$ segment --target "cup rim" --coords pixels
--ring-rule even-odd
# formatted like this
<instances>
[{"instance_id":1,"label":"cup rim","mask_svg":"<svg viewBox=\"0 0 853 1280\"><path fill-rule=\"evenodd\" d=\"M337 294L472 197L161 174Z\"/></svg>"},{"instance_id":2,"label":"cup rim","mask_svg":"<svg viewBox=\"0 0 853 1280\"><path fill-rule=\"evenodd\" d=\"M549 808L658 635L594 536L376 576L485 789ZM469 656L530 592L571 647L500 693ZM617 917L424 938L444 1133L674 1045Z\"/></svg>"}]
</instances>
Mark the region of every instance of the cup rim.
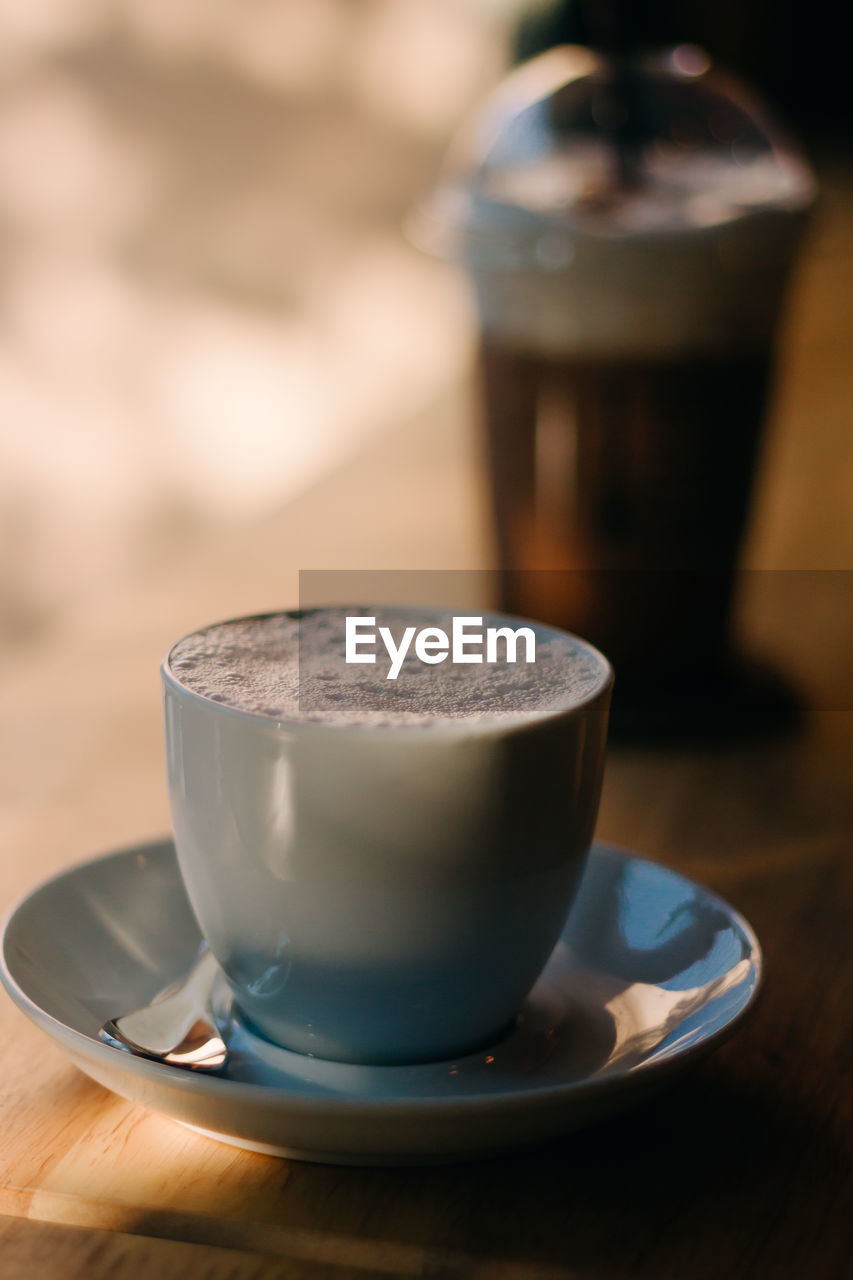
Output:
<instances>
[{"instance_id":1,"label":"cup rim","mask_svg":"<svg viewBox=\"0 0 853 1280\"><path fill-rule=\"evenodd\" d=\"M594 659L599 669L599 676L591 690L572 703L540 715L448 719L409 724L338 723L324 720L310 721L290 716L276 717L219 702L185 685L171 669L171 658L177 646L196 634L234 623L249 622L282 616L294 616L320 609L393 609L399 613L423 614L428 611L461 612L428 605L368 605L351 603L315 606L309 609L285 608L229 617L188 631L170 645L161 662L160 669L164 689L192 704L200 704L229 718L266 726L273 730L321 737L331 735L336 739L348 736L390 738L398 735L422 740L428 737L455 737L492 736L533 730L545 725L577 716L611 693L614 681L613 667L607 658L596 646L573 632L536 620L489 609L481 609L482 615L508 622L532 625L568 638Z\"/></svg>"}]
</instances>

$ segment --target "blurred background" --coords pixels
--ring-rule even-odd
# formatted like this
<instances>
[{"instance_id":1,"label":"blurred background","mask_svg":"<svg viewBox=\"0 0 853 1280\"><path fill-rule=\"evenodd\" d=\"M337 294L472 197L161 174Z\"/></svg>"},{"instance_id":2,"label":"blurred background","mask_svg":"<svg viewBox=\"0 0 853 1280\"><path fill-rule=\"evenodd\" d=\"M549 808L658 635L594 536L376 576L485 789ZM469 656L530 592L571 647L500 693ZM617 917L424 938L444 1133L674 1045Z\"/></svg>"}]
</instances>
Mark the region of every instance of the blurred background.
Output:
<instances>
[{"instance_id":1,"label":"blurred background","mask_svg":"<svg viewBox=\"0 0 853 1280\"><path fill-rule=\"evenodd\" d=\"M1 0L0 25L0 660L23 673L44 645L115 646L130 628L157 641L219 615L293 601L297 568L478 567L492 563L470 393L476 333L466 287L452 266L420 255L402 234L405 214L435 179L445 147L459 121L516 57L561 38L584 38L586 9L506 0L309 0ZM828 10L759 1L702 8L670 0L637 8L653 41L694 40L767 91L808 144L823 195L790 302L777 400L765 454L746 563L758 568L850 569L853 492L849 298L853 284L853 175L848 160L851 114L838 44L827 37ZM826 631L819 604L800 630L806 647Z\"/></svg>"},{"instance_id":2,"label":"blurred background","mask_svg":"<svg viewBox=\"0 0 853 1280\"><path fill-rule=\"evenodd\" d=\"M253 0L249 3L40 0L0 5L0 599L0 633L7 643L30 638L60 615L210 530L256 520L303 492L375 434L414 415L463 376L471 340L452 273L419 256L404 240L400 224L410 204L429 181L446 137L462 112L499 73L505 54L505 25L489 7L449 0Z\"/></svg>"}]
</instances>

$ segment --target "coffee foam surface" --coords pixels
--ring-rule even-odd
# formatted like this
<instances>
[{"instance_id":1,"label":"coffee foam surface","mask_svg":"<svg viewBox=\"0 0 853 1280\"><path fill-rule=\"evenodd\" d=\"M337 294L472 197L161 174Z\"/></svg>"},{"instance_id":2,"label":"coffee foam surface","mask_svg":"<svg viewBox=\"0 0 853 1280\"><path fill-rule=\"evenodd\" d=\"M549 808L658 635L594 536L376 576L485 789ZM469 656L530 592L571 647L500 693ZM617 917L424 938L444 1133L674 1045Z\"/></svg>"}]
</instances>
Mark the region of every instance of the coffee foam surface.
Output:
<instances>
[{"instance_id":1,"label":"coffee foam surface","mask_svg":"<svg viewBox=\"0 0 853 1280\"><path fill-rule=\"evenodd\" d=\"M443 722L539 719L571 707L605 685L608 673L598 654L567 633L495 614L481 614L484 627L531 626L536 636L535 662L526 663L524 640L519 641L517 662L506 663L501 641L498 662L456 664L449 657L440 664L426 665L414 655L414 640L396 680L386 678L390 661L381 638L374 649L362 646L360 652L376 652L376 664L348 664L345 660L345 617L376 617L376 628L389 627L398 646L406 627L439 627L451 636L453 612L360 607L315 610L229 621L200 630L176 643L166 665L181 686L220 704L271 719L370 726L426 726ZM467 652L484 652L471 646Z\"/></svg>"},{"instance_id":2,"label":"coffee foam surface","mask_svg":"<svg viewBox=\"0 0 853 1280\"><path fill-rule=\"evenodd\" d=\"M748 212L719 224L668 231L658 226L647 234L590 234L580 226L545 229L540 237L542 264L485 264L473 258L468 261L482 330L519 348L562 356L651 356L738 350L766 343L772 336L790 265L807 217L803 211L780 208Z\"/></svg>"}]
</instances>

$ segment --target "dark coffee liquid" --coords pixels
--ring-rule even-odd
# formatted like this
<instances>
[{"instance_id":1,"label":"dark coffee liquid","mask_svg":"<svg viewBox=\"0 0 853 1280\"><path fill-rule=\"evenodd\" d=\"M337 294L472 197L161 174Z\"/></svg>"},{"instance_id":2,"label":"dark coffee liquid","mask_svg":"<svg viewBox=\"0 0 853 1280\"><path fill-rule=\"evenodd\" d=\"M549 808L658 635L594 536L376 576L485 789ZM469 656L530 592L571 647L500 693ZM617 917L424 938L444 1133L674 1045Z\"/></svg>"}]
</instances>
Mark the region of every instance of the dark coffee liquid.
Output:
<instances>
[{"instance_id":1,"label":"dark coffee liquid","mask_svg":"<svg viewBox=\"0 0 853 1280\"><path fill-rule=\"evenodd\" d=\"M617 668L617 694L724 662L733 571L745 520L771 369L770 349L684 357L545 357L487 338L482 361L489 463L503 588L501 607L576 631L603 649Z\"/></svg>"}]
</instances>

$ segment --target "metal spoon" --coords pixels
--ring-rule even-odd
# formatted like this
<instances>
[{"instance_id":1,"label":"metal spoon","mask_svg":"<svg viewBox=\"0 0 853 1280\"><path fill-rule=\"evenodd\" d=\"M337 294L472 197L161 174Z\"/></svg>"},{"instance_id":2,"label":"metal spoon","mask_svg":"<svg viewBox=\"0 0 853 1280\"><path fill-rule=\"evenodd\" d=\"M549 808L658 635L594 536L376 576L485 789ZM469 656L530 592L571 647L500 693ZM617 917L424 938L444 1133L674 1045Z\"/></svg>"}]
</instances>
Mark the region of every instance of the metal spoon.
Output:
<instances>
[{"instance_id":1,"label":"metal spoon","mask_svg":"<svg viewBox=\"0 0 853 1280\"><path fill-rule=\"evenodd\" d=\"M194 1071L207 1072L222 1071L227 1064L228 1051L210 1011L210 999L213 982L218 971L216 962L206 943L202 943L194 963L186 976L157 995L151 1003L138 1010L109 1020L100 1028L99 1037L103 1042L146 1058Z\"/></svg>"}]
</instances>

